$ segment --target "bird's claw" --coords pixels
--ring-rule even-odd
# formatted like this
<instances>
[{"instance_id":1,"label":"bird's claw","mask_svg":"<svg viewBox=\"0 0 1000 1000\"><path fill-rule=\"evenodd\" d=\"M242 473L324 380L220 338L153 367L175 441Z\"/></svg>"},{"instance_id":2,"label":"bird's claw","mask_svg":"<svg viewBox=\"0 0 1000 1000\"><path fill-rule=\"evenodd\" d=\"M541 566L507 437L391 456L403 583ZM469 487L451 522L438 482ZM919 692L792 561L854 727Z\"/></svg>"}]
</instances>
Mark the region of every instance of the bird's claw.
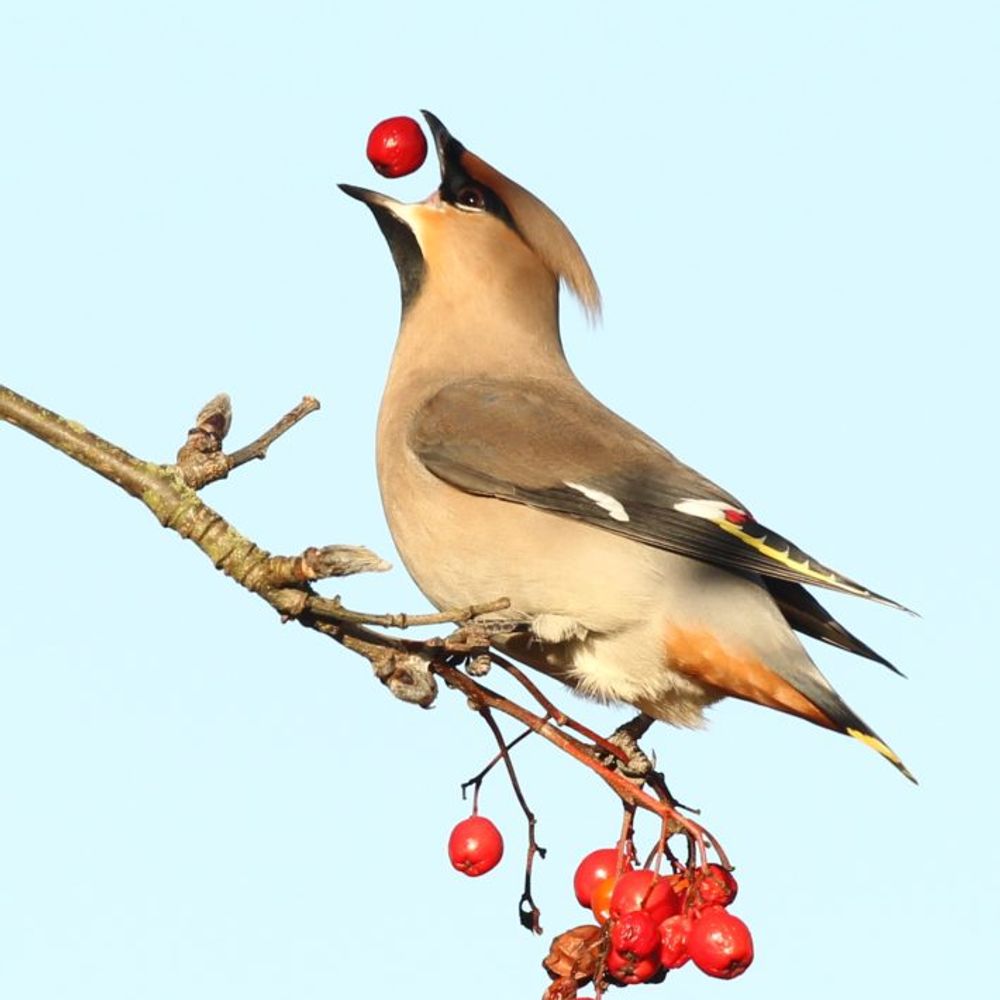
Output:
<instances>
[{"instance_id":1,"label":"bird's claw","mask_svg":"<svg viewBox=\"0 0 1000 1000\"><path fill-rule=\"evenodd\" d=\"M447 651L472 656L485 654L498 636L507 636L528 631L531 624L523 619L495 619L491 618L472 622L462 626L445 639L444 646Z\"/></svg>"},{"instance_id":2,"label":"bird's claw","mask_svg":"<svg viewBox=\"0 0 1000 1000\"><path fill-rule=\"evenodd\" d=\"M624 762L608 754L608 766L617 769L626 777L641 784L644 783L653 770L654 762L640 747L638 741L645 733L654 720L648 716L641 714L619 727L606 740L626 753L628 760Z\"/></svg>"}]
</instances>

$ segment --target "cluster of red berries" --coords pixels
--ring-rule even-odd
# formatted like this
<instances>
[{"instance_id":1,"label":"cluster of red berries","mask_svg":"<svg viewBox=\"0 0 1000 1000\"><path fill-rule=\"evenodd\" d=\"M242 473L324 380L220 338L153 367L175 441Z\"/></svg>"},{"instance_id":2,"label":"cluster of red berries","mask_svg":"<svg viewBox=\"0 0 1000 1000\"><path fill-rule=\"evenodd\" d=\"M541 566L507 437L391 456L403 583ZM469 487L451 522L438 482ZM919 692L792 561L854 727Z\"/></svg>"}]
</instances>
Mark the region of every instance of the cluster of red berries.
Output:
<instances>
[{"instance_id":1,"label":"cluster of red berries","mask_svg":"<svg viewBox=\"0 0 1000 1000\"><path fill-rule=\"evenodd\" d=\"M572 989L574 981L592 979L600 968L621 986L662 980L668 970L677 969L691 961L702 971L715 978L732 979L746 971L754 956L751 933L744 922L727 911L737 894L738 884L730 872L714 862L662 876L647 868L636 868L630 859L620 859L617 848L595 849L582 860L574 874L574 892L580 905L591 910L600 925L576 928L557 938L545 967ZM503 857L503 839L497 827L487 818L474 814L455 825L447 847L453 868L474 878L493 870Z\"/></svg>"},{"instance_id":2,"label":"cluster of red berries","mask_svg":"<svg viewBox=\"0 0 1000 1000\"><path fill-rule=\"evenodd\" d=\"M742 974L753 960L753 942L746 924L726 910L737 894L737 882L725 868L714 863L661 876L648 869L637 869L625 862L619 875L619 856L616 848L596 850L582 859L574 878L575 895L582 906L590 908L601 925L610 930L610 946L603 965L611 978L624 985L646 982L659 978L691 960L702 971L715 978L730 979Z\"/></svg>"}]
</instances>

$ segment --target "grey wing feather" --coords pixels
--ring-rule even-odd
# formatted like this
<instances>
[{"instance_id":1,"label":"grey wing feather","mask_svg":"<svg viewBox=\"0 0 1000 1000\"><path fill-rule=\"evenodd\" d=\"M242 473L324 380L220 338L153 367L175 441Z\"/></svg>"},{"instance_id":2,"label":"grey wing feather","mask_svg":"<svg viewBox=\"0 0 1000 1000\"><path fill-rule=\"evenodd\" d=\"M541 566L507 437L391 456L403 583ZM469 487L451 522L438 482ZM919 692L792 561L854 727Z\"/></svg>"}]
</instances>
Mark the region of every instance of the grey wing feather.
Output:
<instances>
[{"instance_id":1,"label":"grey wing feather","mask_svg":"<svg viewBox=\"0 0 1000 1000\"><path fill-rule=\"evenodd\" d=\"M648 544L737 571L795 583L811 584L860 596L897 607L902 606L825 567L778 534L757 523L734 497L684 464L650 438L598 402L575 382L553 383L527 378L515 381L474 378L451 383L428 400L413 419L408 445L435 476L467 492L517 502L572 517ZM730 507L746 517L743 524L693 515L677 508L691 500ZM800 621L806 621L806 612L799 608ZM617 515L611 501L622 506Z\"/></svg>"}]
</instances>

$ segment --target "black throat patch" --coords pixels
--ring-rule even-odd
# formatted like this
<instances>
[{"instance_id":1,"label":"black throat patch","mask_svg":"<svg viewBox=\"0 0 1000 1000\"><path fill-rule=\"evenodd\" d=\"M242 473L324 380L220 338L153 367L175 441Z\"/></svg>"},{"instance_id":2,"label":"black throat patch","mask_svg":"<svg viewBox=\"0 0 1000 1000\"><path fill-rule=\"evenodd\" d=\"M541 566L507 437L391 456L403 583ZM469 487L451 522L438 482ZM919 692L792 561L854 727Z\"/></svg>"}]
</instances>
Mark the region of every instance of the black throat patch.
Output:
<instances>
[{"instance_id":1,"label":"black throat patch","mask_svg":"<svg viewBox=\"0 0 1000 1000\"><path fill-rule=\"evenodd\" d=\"M378 204L368 203L370 208L387 242L399 276L401 295L401 306L404 313L418 294L422 286L426 270L426 265L416 237L410 227L387 208Z\"/></svg>"}]
</instances>

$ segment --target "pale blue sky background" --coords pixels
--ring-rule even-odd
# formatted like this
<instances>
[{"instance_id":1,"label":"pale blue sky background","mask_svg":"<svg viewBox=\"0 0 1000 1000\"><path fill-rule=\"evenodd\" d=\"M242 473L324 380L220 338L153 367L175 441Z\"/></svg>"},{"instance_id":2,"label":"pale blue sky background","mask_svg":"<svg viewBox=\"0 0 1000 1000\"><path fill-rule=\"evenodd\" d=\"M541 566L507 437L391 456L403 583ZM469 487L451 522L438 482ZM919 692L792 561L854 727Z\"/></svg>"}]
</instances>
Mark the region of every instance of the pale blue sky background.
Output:
<instances>
[{"instance_id":1,"label":"pale blue sky background","mask_svg":"<svg viewBox=\"0 0 1000 1000\"><path fill-rule=\"evenodd\" d=\"M730 851L743 886L737 909L756 933L758 962L742 980L722 985L687 970L628 996L754 997L992 996L1000 884L989 864L996 827L996 431L1000 13L994 3L438 4L3 3L0 14L0 380L152 459L170 460L199 406L218 390L233 394L238 445L308 392L325 407L257 464L205 496L258 542L280 552L333 541L366 543L393 558L372 472L373 421L399 313L395 271L371 216L334 187L343 180L418 199L435 187L434 165L398 183L377 179L363 157L367 130L382 117L432 108L464 143L548 201L577 233L605 292L605 325L592 331L572 303L564 308L566 349L589 387L820 558L922 612L920 620L844 598L829 598L846 623L905 670L909 680L825 649L818 657L852 705L897 747L923 783L915 789L865 748L772 713L734 702L717 709L707 734L656 730L652 741L678 795L696 805ZM488 733L454 696L427 714L390 700L359 659L270 615L125 496L23 434L0 426L0 996L14 1000L405 997L537 998L546 944L517 927L522 827L503 780L487 785L482 803L508 836L509 858L490 878L467 882L447 867L446 834L464 810L457 787L493 751ZM535 883L547 933L581 921L568 878L580 855L613 839L619 814L604 788L539 744L517 752L548 856ZM402 571L336 586L350 605L379 610L426 609ZM625 714L558 695L588 723L609 731Z\"/></svg>"}]
</instances>

